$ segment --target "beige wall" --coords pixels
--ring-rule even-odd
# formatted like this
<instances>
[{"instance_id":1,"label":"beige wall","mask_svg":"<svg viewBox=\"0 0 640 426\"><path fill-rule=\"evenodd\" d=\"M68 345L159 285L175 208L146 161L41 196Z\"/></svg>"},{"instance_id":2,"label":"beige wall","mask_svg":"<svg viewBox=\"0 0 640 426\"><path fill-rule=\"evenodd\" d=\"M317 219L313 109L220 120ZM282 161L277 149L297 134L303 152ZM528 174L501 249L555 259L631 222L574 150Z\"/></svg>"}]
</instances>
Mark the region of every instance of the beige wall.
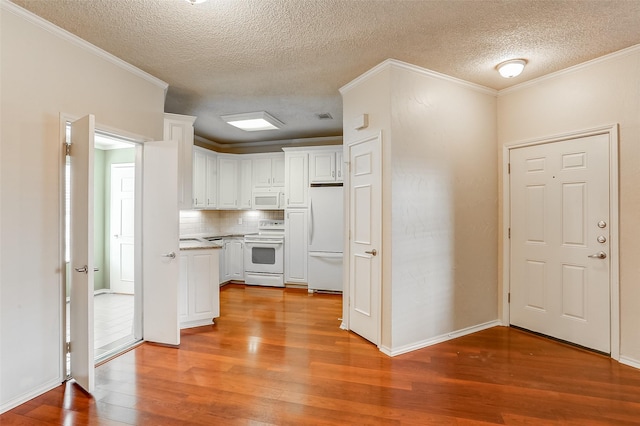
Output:
<instances>
[{"instance_id":1,"label":"beige wall","mask_svg":"<svg viewBox=\"0 0 640 426\"><path fill-rule=\"evenodd\" d=\"M497 320L497 219L496 98L494 92L437 75L418 68L391 62L343 89L344 135L345 145L382 132L383 150L382 333L381 345L386 352L397 353L427 345L449 333ZM369 127L361 131L353 130L349 122L363 113L369 114Z\"/></svg>"},{"instance_id":2,"label":"beige wall","mask_svg":"<svg viewBox=\"0 0 640 426\"><path fill-rule=\"evenodd\" d=\"M64 292L62 277L61 190L62 153L59 114L63 112L77 116L94 113L97 123L150 139L162 139L163 128L164 88L159 81L144 78L42 27L23 17L22 10L4 0L1 4L1 97L0 184L0 412L62 381L62 296Z\"/></svg>"},{"instance_id":3,"label":"beige wall","mask_svg":"<svg viewBox=\"0 0 640 426\"><path fill-rule=\"evenodd\" d=\"M510 143L619 123L620 239L620 248L621 356L640 365L640 310L638 306L640 299L640 222L639 218L640 204L640 48L636 47L600 60L502 92L498 99L498 123L499 155L502 162L502 145Z\"/></svg>"}]
</instances>

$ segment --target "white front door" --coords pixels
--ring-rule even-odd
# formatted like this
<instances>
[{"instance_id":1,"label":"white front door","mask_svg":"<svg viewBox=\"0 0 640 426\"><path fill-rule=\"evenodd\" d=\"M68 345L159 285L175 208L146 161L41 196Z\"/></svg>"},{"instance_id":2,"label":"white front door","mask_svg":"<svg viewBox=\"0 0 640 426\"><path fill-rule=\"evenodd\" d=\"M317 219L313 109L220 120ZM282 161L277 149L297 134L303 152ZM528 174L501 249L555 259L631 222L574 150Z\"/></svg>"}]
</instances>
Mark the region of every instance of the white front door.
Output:
<instances>
[{"instance_id":1,"label":"white front door","mask_svg":"<svg viewBox=\"0 0 640 426\"><path fill-rule=\"evenodd\" d=\"M510 320L511 324L610 354L610 269L609 135L597 135L510 150L511 255L510 301Z\"/></svg>"},{"instance_id":2,"label":"white front door","mask_svg":"<svg viewBox=\"0 0 640 426\"><path fill-rule=\"evenodd\" d=\"M143 276L143 338L148 341L172 345L179 345L180 341L178 310L179 252L178 168L178 143L174 141L162 141L144 143L143 164L142 248Z\"/></svg>"},{"instance_id":3,"label":"white front door","mask_svg":"<svg viewBox=\"0 0 640 426\"><path fill-rule=\"evenodd\" d=\"M350 179L349 192L349 227L351 238L350 242L349 277L349 329L377 345L380 343L381 299L381 182L381 138L378 136L349 145Z\"/></svg>"},{"instance_id":4,"label":"white front door","mask_svg":"<svg viewBox=\"0 0 640 426\"><path fill-rule=\"evenodd\" d=\"M111 178L110 247L110 288L114 293L134 294L134 235L135 201L135 164L111 164Z\"/></svg>"},{"instance_id":5,"label":"white front door","mask_svg":"<svg viewBox=\"0 0 640 426\"><path fill-rule=\"evenodd\" d=\"M70 318L70 376L86 391L90 393L94 391L94 338L93 334L94 246L94 138L95 119L92 114L71 123L70 175L71 180L70 233Z\"/></svg>"}]
</instances>

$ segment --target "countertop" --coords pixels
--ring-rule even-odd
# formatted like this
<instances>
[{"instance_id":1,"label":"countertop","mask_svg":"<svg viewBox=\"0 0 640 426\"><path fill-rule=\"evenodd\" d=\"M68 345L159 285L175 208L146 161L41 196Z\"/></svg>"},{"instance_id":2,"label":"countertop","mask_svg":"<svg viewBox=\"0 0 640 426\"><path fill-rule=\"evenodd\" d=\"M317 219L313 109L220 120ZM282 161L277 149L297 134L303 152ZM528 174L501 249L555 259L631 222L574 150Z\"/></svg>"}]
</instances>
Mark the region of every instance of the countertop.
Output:
<instances>
[{"instance_id":1,"label":"countertop","mask_svg":"<svg viewBox=\"0 0 640 426\"><path fill-rule=\"evenodd\" d=\"M234 234L218 235L214 235L207 233L202 234L196 234L180 235L180 250L214 249L218 249L222 248L221 241L209 241L209 239L241 238L245 236L245 234Z\"/></svg>"}]
</instances>

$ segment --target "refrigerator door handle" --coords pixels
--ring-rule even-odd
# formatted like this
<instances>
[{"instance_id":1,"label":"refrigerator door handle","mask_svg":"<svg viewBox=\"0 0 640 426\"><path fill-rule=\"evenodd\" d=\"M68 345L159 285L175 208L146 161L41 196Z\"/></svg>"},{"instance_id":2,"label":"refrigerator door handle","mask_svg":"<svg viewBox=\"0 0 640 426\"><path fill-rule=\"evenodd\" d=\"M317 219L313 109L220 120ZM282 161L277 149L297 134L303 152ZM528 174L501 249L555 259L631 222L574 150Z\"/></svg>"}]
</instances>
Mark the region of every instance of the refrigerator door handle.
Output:
<instances>
[{"instance_id":1,"label":"refrigerator door handle","mask_svg":"<svg viewBox=\"0 0 640 426\"><path fill-rule=\"evenodd\" d=\"M309 218L308 223L309 221L308 230L308 236L309 242L308 240L308 245L311 245L312 241L313 233L313 205L311 197L309 200L309 213L308 211Z\"/></svg>"}]
</instances>

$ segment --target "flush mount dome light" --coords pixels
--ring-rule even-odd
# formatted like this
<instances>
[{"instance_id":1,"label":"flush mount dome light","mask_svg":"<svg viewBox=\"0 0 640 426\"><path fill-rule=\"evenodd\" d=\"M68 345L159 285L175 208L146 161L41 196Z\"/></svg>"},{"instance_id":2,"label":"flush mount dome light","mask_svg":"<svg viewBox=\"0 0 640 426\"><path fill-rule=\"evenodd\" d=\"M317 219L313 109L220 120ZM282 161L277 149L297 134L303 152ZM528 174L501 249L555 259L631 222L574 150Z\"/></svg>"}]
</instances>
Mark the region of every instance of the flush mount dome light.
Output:
<instances>
[{"instance_id":1,"label":"flush mount dome light","mask_svg":"<svg viewBox=\"0 0 640 426\"><path fill-rule=\"evenodd\" d=\"M208 0L184 0L186 1L193 5L196 4L204 3L204 2Z\"/></svg>"},{"instance_id":2,"label":"flush mount dome light","mask_svg":"<svg viewBox=\"0 0 640 426\"><path fill-rule=\"evenodd\" d=\"M281 128L284 124L264 111L259 112L225 115L220 117L229 124L245 131L255 131L272 130Z\"/></svg>"},{"instance_id":3,"label":"flush mount dome light","mask_svg":"<svg viewBox=\"0 0 640 426\"><path fill-rule=\"evenodd\" d=\"M523 59L513 59L501 63L496 66L496 68L502 77L507 78L512 78L517 76L521 74L524 68L527 63L527 61Z\"/></svg>"}]
</instances>

